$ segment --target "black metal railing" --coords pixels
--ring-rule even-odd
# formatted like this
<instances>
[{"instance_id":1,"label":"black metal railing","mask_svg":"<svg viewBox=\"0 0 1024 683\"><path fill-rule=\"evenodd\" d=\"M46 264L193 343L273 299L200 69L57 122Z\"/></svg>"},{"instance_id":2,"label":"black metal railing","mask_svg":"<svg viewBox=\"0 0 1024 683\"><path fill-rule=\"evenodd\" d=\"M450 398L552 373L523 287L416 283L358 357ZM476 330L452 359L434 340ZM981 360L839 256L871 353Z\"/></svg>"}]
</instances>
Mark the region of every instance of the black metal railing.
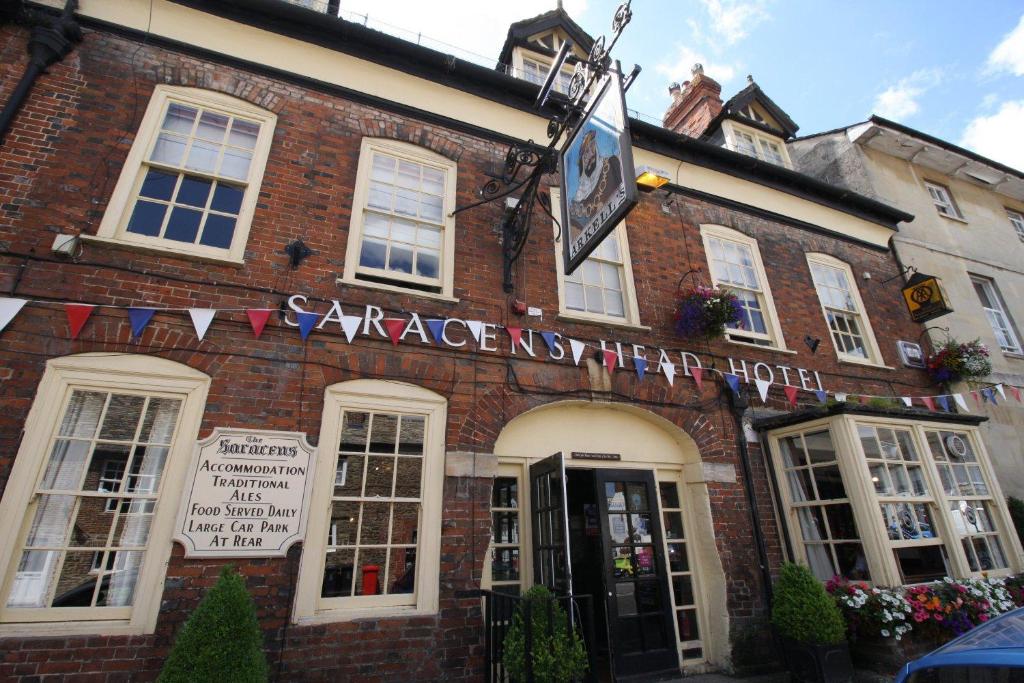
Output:
<instances>
[{"instance_id":1,"label":"black metal railing","mask_svg":"<svg viewBox=\"0 0 1024 683\"><path fill-rule=\"evenodd\" d=\"M527 625L532 625L536 610L540 610L542 624L546 624L547 635L552 637L555 625L555 605L559 606L567 616L565 626L570 636L577 634L582 637L588 657L588 672L583 681L595 680L596 662L595 655L596 649L594 623L593 599L591 595L553 596L547 599L527 599L519 595L502 592L482 590L483 608L485 620L486 676L487 683L534 683L533 660L533 629ZM523 629L524 673L522 680L512 681L504 666L505 640L517 612L521 613L522 623L528 626Z\"/></svg>"}]
</instances>

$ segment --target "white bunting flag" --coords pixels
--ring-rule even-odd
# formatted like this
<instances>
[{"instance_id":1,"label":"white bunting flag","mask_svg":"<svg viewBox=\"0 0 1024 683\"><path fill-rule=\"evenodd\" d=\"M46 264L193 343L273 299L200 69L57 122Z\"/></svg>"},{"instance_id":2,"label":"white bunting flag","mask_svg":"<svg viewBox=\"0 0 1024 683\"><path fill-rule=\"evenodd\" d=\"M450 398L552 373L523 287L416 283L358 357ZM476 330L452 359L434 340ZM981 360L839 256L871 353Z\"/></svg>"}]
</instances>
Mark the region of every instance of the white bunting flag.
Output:
<instances>
[{"instance_id":1,"label":"white bunting flag","mask_svg":"<svg viewBox=\"0 0 1024 683\"><path fill-rule=\"evenodd\" d=\"M466 324L475 340L479 344L480 342L483 324L481 321L475 320L467 320Z\"/></svg>"},{"instance_id":2,"label":"white bunting flag","mask_svg":"<svg viewBox=\"0 0 1024 683\"><path fill-rule=\"evenodd\" d=\"M12 298L0 298L0 332L6 327L20 311L28 300Z\"/></svg>"},{"instance_id":3,"label":"white bunting flag","mask_svg":"<svg viewBox=\"0 0 1024 683\"><path fill-rule=\"evenodd\" d=\"M348 343L352 343L353 340L358 331L360 326L363 322L363 318L358 316L343 315L341 319L341 326Z\"/></svg>"},{"instance_id":4,"label":"white bunting flag","mask_svg":"<svg viewBox=\"0 0 1024 683\"><path fill-rule=\"evenodd\" d=\"M901 397L902 402L906 405L905 406L909 408L912 407L912 397Z\"/></svg>"},{"instance_id":5,"label":"white bunting flag","mask_svg":"<svg viewBox=\"0 0 1024 683\"><path fill-rule=\"evenodd\" d=\"M762 402L766 403L767 394L770 387L772 383L771 381L755 378L755 383Z\"/></svg>"},{"instance_id":6,"label":"white bunting flag","mask_svg":"<svg viewBox=\"0 0 1024 683\"><path fill-rule=\"evenodd\" d=\"M995 385L995 389L997 390L1004 401L1006 400L1006 396L1003 385L1002 383Z\"/></svg>"},{"instance_id":7,"label":"white bunting flag","mask_svg":"<svg viewBox=\"0 0 1024 683\"><path fill-rule=\"evenodd\" d=\"M574 363L574 364L578 366L581 356L585 348L585 344L573 339L569 340Z\"/></svg>"},{"instance_id":8,"label":"white bunting flag","mask_svg":"<svg viewBox=\"0 0 1024 683\"><path fill-rule=\"evenodd\" d=\"M953 396L954 400L959 408L964 412L970 412L968 408L967 404L962 394L956 392Z\"/></svg>"},{"instance_id":9,"label":"white bunting flag","mask_svg":"<svg viewBox=\"0 0 1024 683\"><path fill-rule=\"evenodd\" d=\"M200 341L202 341L216 313L216 309L190 308L189 313L191 318L197 335Z\"/></svg>"},{"instance_id":10,"label":"white bunting flag","mask_svg":"<svg viewBox=\"0 0 1024 683\"><path fill-rule=\"evenodd\" d=\"M662 361L660 364L661 370L665 375L670 385L670 386L674 386L674 382L675 370L676 367L674 363Z\"/></svg>"},{"instance_id":11,"label":"white bunting flag","mask_svg":"<svg viewBox=\"0 0 1024 683\"><path fill-rule=\"evenodd\" d=\"M835 393L835 399L840 402L845 402L847 398L847 393L843 393L839 392L840 393Z\"/></svg>"}]
</instances>

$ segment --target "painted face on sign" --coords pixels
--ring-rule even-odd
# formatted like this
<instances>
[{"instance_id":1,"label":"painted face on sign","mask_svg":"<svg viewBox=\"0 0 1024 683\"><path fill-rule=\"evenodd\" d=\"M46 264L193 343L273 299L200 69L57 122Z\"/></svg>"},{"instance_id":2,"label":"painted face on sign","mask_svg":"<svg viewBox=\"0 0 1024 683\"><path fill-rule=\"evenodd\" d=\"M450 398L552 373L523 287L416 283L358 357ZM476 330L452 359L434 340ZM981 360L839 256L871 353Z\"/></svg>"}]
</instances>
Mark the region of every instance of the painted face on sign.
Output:
<instances>
[{"instance_id":1,"label":"painted face on sign","mask_svg":"<svg viewBox=\"0 0 1024 683\"><path fill-rule=\"evenodd\" d=\"M589 131L584 138L581 145L579 168L581 176L588 176L592 175L597 166L598 154L596 139L596 133L593 131Z\"/></svg>"}]
</instances>

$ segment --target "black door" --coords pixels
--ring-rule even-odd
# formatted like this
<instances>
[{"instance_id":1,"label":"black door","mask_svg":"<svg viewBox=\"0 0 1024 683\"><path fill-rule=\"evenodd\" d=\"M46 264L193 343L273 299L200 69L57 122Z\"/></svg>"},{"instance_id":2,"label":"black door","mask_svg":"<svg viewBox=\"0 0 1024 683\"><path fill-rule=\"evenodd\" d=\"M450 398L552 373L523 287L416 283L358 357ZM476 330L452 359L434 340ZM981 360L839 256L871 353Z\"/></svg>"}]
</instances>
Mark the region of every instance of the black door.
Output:
<instances>
[{"instance_id":1,"label":"black door","mask_svg":"<svg viewBox=\"0 0 1024 683\"><path fill-rule=\"evenodd\" d=\"M563 458L561 452L530 465L530 499L532 514L533 557L534 567L534 583L544 585L556 595L570 595L572 590L571 568L569 561L568 517L566 503L566 482Z\"/></svg>"},{"instance_id":2,"label":"black door","mask_svg":"<svg viewBox=\"0 0 1024 683\"><path fill-rule=\"evenodd\" d=\"M595 475L604 551L604 570L609 632L616 677L678 670L678 661L663 553L663 541L653 472L639 470L596 470Z\"/></svg>"}]
</instances>

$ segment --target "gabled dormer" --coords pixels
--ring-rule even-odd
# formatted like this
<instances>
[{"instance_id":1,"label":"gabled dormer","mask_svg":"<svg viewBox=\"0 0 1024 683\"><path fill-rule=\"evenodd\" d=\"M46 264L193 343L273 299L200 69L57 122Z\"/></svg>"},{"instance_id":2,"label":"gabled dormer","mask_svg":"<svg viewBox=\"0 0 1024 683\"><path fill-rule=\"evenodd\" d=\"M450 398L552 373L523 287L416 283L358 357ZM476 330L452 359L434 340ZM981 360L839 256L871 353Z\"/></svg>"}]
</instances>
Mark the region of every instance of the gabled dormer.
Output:
<instances>
[{"instance_id":1,"label":"gabled dormer","mask_svg":"<svg viewBox=\"0 0 1024 683\"><path fill-rule=\"evenodd\" d=\"M510 26L507 37L499 57L498 69L525 80L538 84L542 84L556 55L566 41L573 45L572 51L555 84L555 91L567 93L575 62L587 57L594 40L560 7L535 17L514 23Z\"/></svg>"}]
</instances>

